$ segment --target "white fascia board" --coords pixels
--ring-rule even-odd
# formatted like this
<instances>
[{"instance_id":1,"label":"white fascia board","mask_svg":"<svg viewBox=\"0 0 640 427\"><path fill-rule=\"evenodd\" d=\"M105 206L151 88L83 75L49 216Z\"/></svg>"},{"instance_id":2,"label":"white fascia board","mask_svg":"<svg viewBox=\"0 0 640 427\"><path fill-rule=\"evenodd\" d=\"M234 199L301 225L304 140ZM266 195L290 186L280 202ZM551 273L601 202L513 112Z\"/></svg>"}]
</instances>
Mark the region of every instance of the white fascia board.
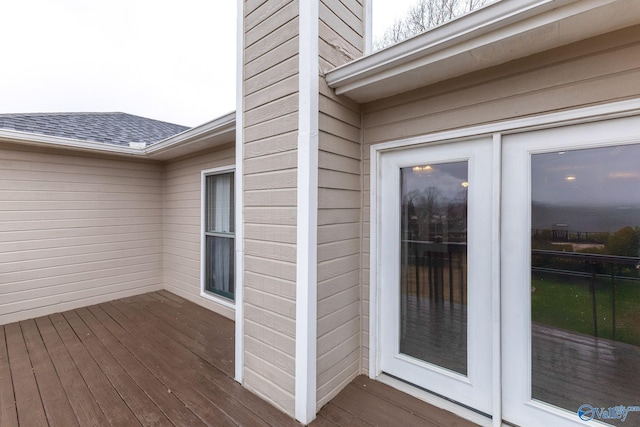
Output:
<instances>
[{"instance_id":1,"label":"white fascia board","mask_svg":"<svg viewBox=\"0 0 640 427\"><path fill-rule=\"evenodd\" d=\"M407 91L553 48L640 22L640 1L630 0L502 0L407 40L337 68L327 73L326 78L330 87L358 102L367 102Z\"/></svg>"},{"instance_id":2,"label":"white fascia board","mask_svg":"<svg viewBox=\"0 0 640 427\"><path fill-rule=\"evenodd\" d=\"M164 160L216 145L234 141L235 139L235 126L236 114L235 111L210 121L202 125L195 127L146 147L145 152L148 157L153 159Z\"/></svg>"},{"instance_id":3,"label":"white fascia board","mask_svg":"<svg viewBox=\"0 0 640 427\"><path fill-rule=\"evenodd\" d=\"M123 155L141 157L145 156L144 150L123 146L74 139L47 135L25 132L4 129L0 129L0 142L4 142L25 145L52 148L60 148L83 151L89 151L93 153L97 153Z\"/></svg>"},{"instance_id":4,"label":"white fascia board","mask_svg":"<svg viewBox=\"0 0 640 427\"><path fill-rule=\"evenodd\" d=\"M73 139L5 129L0 129L0 142L4 142L18 144L50 148L60 148L93 153L126 156L156 160L166 160L215 146L235 141L235 111L215 119L202 125L192 128L147 147L125 146Z\"/></svg>"}]
</instances>

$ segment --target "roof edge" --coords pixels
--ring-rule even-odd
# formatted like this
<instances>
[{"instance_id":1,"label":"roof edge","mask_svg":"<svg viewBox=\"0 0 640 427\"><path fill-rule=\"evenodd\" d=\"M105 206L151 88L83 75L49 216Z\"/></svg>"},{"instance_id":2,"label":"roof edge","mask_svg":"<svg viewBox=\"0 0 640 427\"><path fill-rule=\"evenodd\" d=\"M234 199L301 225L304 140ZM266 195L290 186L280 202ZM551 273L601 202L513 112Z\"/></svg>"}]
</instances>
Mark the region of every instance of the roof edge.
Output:
<instances>
[{"instance_id":1,"label":"roof edge","mask_svg":"<svg viewBox=\"0 0 640 427\"><path fill-rule=\"evenodd\" d=\"M326 73L327 82L335 91L361 103L383 98L492 66L548 49L573 42L572 38L580 37L585 38L630 25L640 15L633 3L627 0L519 0L493 3L442 25L386 48L355 60ZM622 12L615 16L616 21L596 20L597 10L617 7L634 12L626 16ZM577 23L585 23L588 34L580 36L570 25L558 26L566 21L575 27Z\"/></svg>"},{"instance_id":2,"label":"roof edge","mask_svg":"<svg viewBox=\"0 0 640 427\"><path fill-rule=\"evenodd\" d=\"M4 142L25 145L50 148L68 149L78 151L116 155L157 160L166 160L198 151L202 149L235 141L235 112L231 112L203 124L187 130L143 148L138 148L133 144L129 146L116 145L19 131L4 129L0 129L0 142Z\"/></svg>"}]
</instances>

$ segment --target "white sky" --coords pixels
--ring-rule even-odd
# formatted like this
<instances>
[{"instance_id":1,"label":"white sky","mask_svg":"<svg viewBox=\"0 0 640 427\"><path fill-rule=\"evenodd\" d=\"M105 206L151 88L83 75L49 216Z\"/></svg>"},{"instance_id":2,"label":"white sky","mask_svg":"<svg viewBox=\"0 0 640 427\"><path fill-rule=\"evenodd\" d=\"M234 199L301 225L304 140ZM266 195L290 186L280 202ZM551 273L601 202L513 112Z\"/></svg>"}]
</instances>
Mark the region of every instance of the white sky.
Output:
<instances>
[{"instance_id":1,"label":"white sky","mask_svg":"<svg viewBox=\"0 0 640 427\"><path fill-rule=\"evenodd\" d=\"M2 3L2 24L0 28L3 61L0 67L0 113L41 112L120 111L189 126L199 125L235 109L236 0L7 0ZM414 0L374 0L373 19L374 33L380 33L405 12Z\"/></svg>"}]
</instances>

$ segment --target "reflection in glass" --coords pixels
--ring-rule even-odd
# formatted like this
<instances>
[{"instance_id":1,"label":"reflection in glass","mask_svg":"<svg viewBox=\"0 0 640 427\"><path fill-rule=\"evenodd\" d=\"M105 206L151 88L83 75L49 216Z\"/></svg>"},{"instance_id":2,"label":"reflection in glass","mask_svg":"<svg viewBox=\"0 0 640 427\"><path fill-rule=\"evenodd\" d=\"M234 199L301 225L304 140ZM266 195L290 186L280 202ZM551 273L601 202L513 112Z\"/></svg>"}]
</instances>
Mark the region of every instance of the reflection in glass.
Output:
<instances>
[{"instance_id":1,"label":"reflection in glass","mask_svg":"<svg viewBox=\"0 0 640 427\"><path fill-rule=\"evenodd\" d=\"M468 168L466 161L445 164L421 165L401 169L401 195L402 199L401 216L401 297L400 352L426 362L432 363L462 374L467 374L467 202Z\"/></svg>"},{"instance_id":2,"label":"reflection in glass","mask_svg":"<svg viewBox=\"0 0 640 427\"><path fill-rule=\"evenodd\" d=\"M621 405L640 405L640 235L640 144L537 154L531 156L532 204L531 244L532 398L574 411L585 403L602 409ZM624 425L640 425L640 413L630 413Z\"/></svg>"}]
</instances>

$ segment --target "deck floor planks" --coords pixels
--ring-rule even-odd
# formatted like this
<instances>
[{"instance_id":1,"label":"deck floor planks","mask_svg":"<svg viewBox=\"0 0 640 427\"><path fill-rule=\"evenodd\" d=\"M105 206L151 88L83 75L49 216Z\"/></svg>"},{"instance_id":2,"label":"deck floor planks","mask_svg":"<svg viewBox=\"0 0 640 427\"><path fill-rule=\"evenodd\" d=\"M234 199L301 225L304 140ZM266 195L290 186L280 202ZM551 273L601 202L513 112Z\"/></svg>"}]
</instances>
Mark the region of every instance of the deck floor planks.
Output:
<instances>
[{"instance_id":1,"label":"deck floor planks","mask_svg":"<svg viewBox=\"0 0 640 427\"><path fill-rule=\"evenodd\" d=\"M135 354L147 369L151 369L164 379L163 383L167 386L167 392L174 394L197 416L206 423L206 420L215 420L220 425L235 425L234 420L214 405L186 380L187 367L155 342L146 335L148 327L138 328L136 324L133 331L128 331L125 326L129 325L127 319L109 303L89 308L107 328L128 350Z\"/></svg>"},{"instance_id":2,"label":"deck floor planks","mask_svg":"<svg viewBox=\"0 0 640 427\"><path fill-rule=\"evenodd\" d=\"M45 412L41 400L36 381L23 337L21 328L18 323L14 323L5 326L6 339L8 358L10 365L14 391L18 422L24 425L33 426L46 426L47 424Z\"/></svg>"},{"instance_id":3,"label":"deck floor planks","mask_svg":"<svg viewBox=\"0 0 640 427\"><path fill-rule=\"evenodd\" d=\"M64 312L65 319L109 380L118 393L131 409L143 425L152 425L161 427L173 425L153 401L125 370L96 337L75 311Z\"/></svg>"},{"instance_id":4,"label":"deck floor planks","mask_svg":"<svg viewBox=\"0 0 640 427\"><path fill-rule=\"evenodd\" d=\"M110 425L136 426L140 424L136 417L127 404L116 391L102 370L96 363L61 314L54 314L49 317L60 338L65 345L69 354L74 361L78 370L82 376L96 402L104 414Z\"/></svg>"},{"instance_id":5,"label":"deck floor planks","mask_svg":"<svg viewBox=\"0 0 640 427\"><path fill-rule=\"evenodd\" d=\"M238 401L227 394L224 387L220 387L201 373L210 371L205 361L174 340L171 336L164 334L158 327L158 322L154 322L143 310L133 310L131 305L123 301L117 301L108 304L125 316L130 316L129 319L137 324L148 324L152 326L144 330L144 334L150 339L156 340L158 344L164 347L164 351L171 353L179 359L182 366L182 378L190 384L197 385L197 389L200 394L209 400L210 404L215 406L222 412L242 425L257 426L269 425L247 407L241 405ZM117 320L123 325L126 321L121 315ZM232 386L232 380L225 376L229 380L227 386ZM114 311L109 312L114 318Z\"/></svg>"},{"instance_id":6,"label":"deck floor planks","mask_svg":"<svg viewBox=\"0 0 640 427\"><path fill-rule=\"evenodd\" d=\"M135 355L122 345L88 308L76 310L80 317L91 331L100 341L111 355L137 384L142 388L156 405L169 419L173 424L198 427L207 425L199 418L174 394L169 392L169 388L163 383L137 359Z\"/></svg>"},{"instance_id":7,"label":"deck floor planks","mask_svg":"<svg viewBox=\"0 0 640 427\"><path fill-rule=\"evenodd\" d=\"M4 326L0 326L0 426L14 427L18 425L17 415L12 381L11 370L9 363Z\"/></svg>"},{"instance_id":8,"label":"deck floor planks","mask_svg":"<svg viewBox=\"0 0 640 427\"><path fill-rule=\"evenodd\" d=\"M40 400L40 425L108 425L110 420L116 425L202 426L206 425L299 426L297 422L233 380L234 324L229 320L167 292L162 291L123 299L10 325L0 326L0 425L9 427L39 425L19 416L13 399L18 395L27 396L25 389ZM378 382L360 376L321 410L312 427L389 425L462 426L470 425L459 417L438 409ZM65 412L69 422L55 421L47 407L58 398L68 399ZM124 414L115 414L124 404L130 418L118 418ZM21 362L10 357L11 353L26 356ZM29 416L33 416L33 406L29 405ZM14 392L14 382L18 384L19 392ZM19 404L26 407L27 398ZM77 421L71 416L70 406Z\"/></svg>"},{"instance_id":9,"label":"deck floor planks","mask_svg":"<svg viewBox=\"0 0 640 427\"><path fill-rule=\"evenodd\" d=\"M36 318L36 323L59 378L80 425L85 426L108 426L109 424L105 416L95 400L58 334L53 325L48 317Z\"/></svg>"},{"instance_id":10,"label":"deck floor planks","mask_svg":"<svg viewBox=\"0 0 640 427\"><path fill-rule=\"evenodd\" d=\"M49 424L53 425L68 426L70 427L79 425L76 417L56 372L34 320L28 320L20 323L25 341L40 393L41 398Z\"/></svg>"}]
</instances>

